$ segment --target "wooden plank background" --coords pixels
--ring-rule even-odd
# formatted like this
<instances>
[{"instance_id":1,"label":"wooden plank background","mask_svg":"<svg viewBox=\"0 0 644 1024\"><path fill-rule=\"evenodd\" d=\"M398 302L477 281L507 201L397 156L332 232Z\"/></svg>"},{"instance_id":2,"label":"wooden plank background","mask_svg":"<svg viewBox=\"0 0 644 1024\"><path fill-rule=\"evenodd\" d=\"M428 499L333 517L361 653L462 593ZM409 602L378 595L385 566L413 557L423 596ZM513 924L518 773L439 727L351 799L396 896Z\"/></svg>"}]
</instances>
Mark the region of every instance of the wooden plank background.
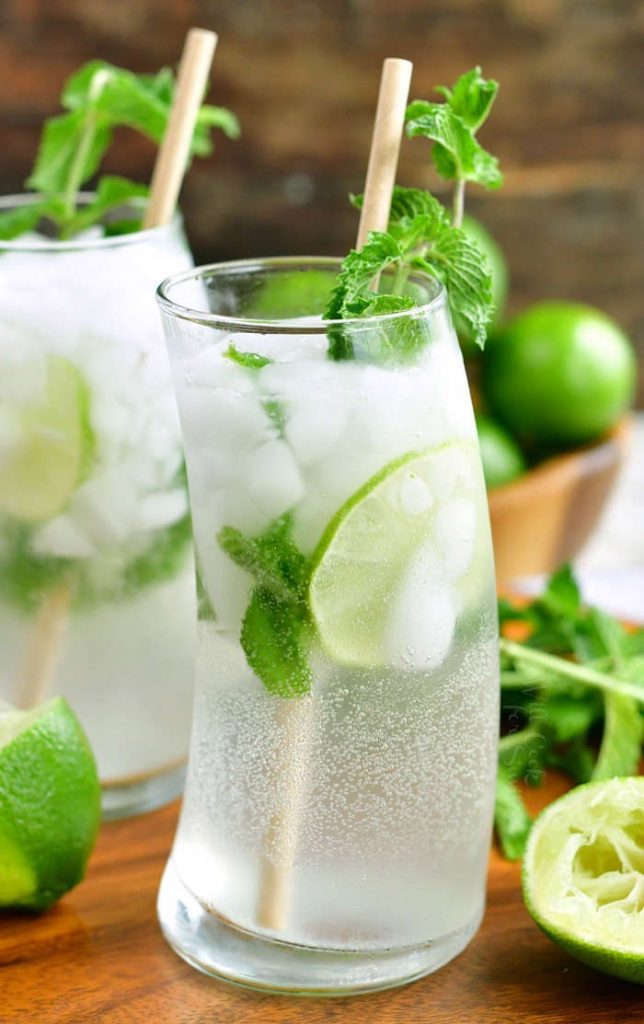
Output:
<instances>
[{"instance_id":1,"label":"wooden plank background","mask_svg":"<svg viewBox=\"0 0 644 1024\"><path fill-rule=\"evenodd\" d=\"M32 162L42 118L55 111L63 80L81 61L97 56L144 71L175 61L189 23L215 28L221 34L213 81L213 100L231 106L241 118L244 139L237 143L222 141L213 157L194 166L183 196L190 236L198 260L282 253L344 253L355 235L356 217L346 201L347 192L361 189L381 61L385 55L405 56L416 62L412 95L427 97L436 82L447 82L475 63L502 82L502 92L483 140L501 159L507 182L501 194L470 189L469 207L492 229L510 257L513 310L545 296L578 299L603 307L625 327L644 355L644 172L644 5L638 0L196 0L115 2L111 0L2 0L0 7L0 65L4 70L0 104L0 190L18 190ZM144 180L150 174L152 147L123 130L109 160L109 169ZM417 141L404 144L400 178L409 185L431 181L425 143Z\"/></svg>"}]
</instances>

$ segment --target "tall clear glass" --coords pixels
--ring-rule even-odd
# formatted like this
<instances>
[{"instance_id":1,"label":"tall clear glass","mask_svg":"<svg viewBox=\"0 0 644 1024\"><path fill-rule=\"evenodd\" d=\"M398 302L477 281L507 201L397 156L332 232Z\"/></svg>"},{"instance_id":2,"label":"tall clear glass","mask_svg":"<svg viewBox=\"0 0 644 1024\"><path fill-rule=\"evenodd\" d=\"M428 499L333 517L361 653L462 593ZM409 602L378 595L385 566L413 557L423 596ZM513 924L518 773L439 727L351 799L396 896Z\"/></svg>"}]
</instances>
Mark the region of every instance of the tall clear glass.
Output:
<instances>
[{"instance_id":1,"label":"tall clear glass","mask_svg":"<svg viewBox=\"0 0 644 1024\"><path fill-rule=\"evenodd\" d=\"M167 280L158 289L183 430L196 551L199 611L195 706L188 776L181 818L159 895L159 918L167 940L183 958L207 973L264 990L324 994L358 993L401 984L439 968L465 947L481 921L491 826L498 723L498 647L493 562L486 497L466 376L442 287L429 277L414 277L405 286L417 304L411 312L330 323L320 317L339 267L330 259L273 259L208 266Z\"/></svg>"},{"instance_id":2,"label":"tall clear glass","mask_svg":"<svg viewBox=\"0 0 644 1024\"><path fill-rule=\"evenodd\" d=\"M59 241L38 232L0 243L0 698L24 705L62 693L82 719L97 756L106 816L118 816L158 804L180 792L187 752L194 634L194 590L189 518L179 423L154 292L163 276L193 266L179 218L169 226L111 236L98 227L71 241ZM2 199L1 209L18 209L34 197ZM132 209L116 211L118 219L132 217Z\"/></svg>"}]
</instances>

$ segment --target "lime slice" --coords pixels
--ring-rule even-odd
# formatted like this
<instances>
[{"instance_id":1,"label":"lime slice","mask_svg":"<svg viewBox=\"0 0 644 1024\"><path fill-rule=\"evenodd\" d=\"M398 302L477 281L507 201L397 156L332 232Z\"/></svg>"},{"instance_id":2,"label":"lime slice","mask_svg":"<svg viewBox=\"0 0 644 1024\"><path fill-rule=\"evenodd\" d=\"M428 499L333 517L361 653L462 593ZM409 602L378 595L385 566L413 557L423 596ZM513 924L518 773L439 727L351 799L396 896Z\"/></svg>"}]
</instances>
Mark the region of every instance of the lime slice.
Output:
<instances>
[{"instance_id":1,"label":"lime slice","mask_svg":"<svg viewBox=\"0 0 644 1024\"><path fill-rule=\"evenodd\" d=\"M337 662L364 667L379 667L406 661L405 655L392 655L391 630L403 625L410 668L429 667L444 656L451 642L456 613L447 596L455 577L467 571L470 554L463 550L461 535L452 546L444 543L447 503L468 492L477 456L471 445L455 443L424 451L408 453L385 467L349 498L329 523L313 556L309 595L310 608L323 646ZM431 638L434 623L439 631L431 654L419 660L412 641ZM454 558L461 562L454 575Z\"/></svg>"},{"instance_id":2,"label":"lime slice","mask_svg":"<svg viewBox=\"0 0 644 1024\"><path fill-rule=\"evenodd\" d=\"M100 788L93 754L77 718L62 698L56 698L29 711L6 710L0 713L0 907L44 909L82 879L97 833L100 817Z\"/></svg>"},{"instance_id":3,"label":"lime slice","mask_svg":"<svg viewBox=\"0 0 644 1024\"><path fill-rule=\"evenodd\" d=\"M644 777L630 777L592 783L576 788L550 805L537 819L532 828L524 860L523 889L526 906L534 920L553 940L578 959L603 972L644 984Z\"/></svg>"},{"instance_id":4,"label":"lime slice","mask_svg":"<svg viewBox=\"0 0 644 1024\"><path fill-rule=\"evenodd\" d=\"M53 356L48 359L45 392L37 403L21 409L17 418L18 442L8 459L0 463L0 510L22 521L35 522L47 519L63 509L86 472L92 453L94 440L89 421L89 393L83 378L72 363L61 357Z\"/></svg>"}]
</instances>

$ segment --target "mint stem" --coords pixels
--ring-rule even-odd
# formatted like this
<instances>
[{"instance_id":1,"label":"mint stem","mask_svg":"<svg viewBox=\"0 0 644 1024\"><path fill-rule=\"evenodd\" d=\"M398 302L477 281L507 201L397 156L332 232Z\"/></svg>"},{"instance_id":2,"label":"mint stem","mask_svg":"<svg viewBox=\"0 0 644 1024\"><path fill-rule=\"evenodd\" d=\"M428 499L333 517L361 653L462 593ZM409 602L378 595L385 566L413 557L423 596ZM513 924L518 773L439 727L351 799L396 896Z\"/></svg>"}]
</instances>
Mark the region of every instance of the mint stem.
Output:
<instances>
[{"instance_id":1,"label":"mint stem","mask_svg":"<svg viewBox=\"0 0 644 1024\"><path fill-rule=\"evenodd\" d=\"M457 178L455 184L453 199L453 205L452 222L454 227L461 228L462 226L464 210L464 203L465 181L463 178Z\"/></svg>"},{"instance_id":2,"label":"mint stem","mask_svg":"<svg viewBox=\"0 0 644 1024\"><path fill-rule=\"evenodd\" d=\"M96 72L93 78L89 94L90 103L95 104L88 111L84 128L74 159L70 167L68 179L62 196L65 212L65 217L69 222L74 217L77 205L77 196L82 183L83 173L87 158L94 140L98 120L95 105L110 76L108 71L103 69ZM61 226L61 236L64 240L67 235L69 224Z\"/></svg>"},{"instance_id":3,"label":"mint stem","mask_svg":"<svg viewBox=\"0 0 644 1024\"><path fill-rule=\"evenodd\" d=\"M507 735L501 738L498 745L499 755L522 746L530 742L534 739L541 739L541 733L533 726L527 726L526 728Z\"/></svg>"},{"instance_id":4,"label":"mint stem","mask_svg":"<svg viewBox=\"0 0 644 1024\"><path fill-rule=\"evenodd\" d=\"M611 693L632 699L644 705L644 687L618 680L604 673L567 660L502 638L500 642L500 652L518 662L539 667L568 679L599 689L604 692Z\"/></svg>"}]
</instances>

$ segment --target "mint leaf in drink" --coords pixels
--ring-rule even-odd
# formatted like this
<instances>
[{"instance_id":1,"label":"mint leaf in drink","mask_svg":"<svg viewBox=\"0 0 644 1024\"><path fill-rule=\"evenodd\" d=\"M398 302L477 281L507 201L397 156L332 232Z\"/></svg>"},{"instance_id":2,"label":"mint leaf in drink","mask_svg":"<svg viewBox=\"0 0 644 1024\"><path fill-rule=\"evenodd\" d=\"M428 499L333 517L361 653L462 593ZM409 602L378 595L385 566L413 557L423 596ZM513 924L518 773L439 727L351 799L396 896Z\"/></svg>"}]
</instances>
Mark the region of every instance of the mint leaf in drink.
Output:
<instances>
[{"instance_id":1,"label":"mint leaf in drink","mask_svg":"<svg viewBox=\"0 0 644 1024\"><path fill-rule=\"evenodd\" d=\"M224 357L247 369L260 369L274 361L270 358L256 353L241 351L231 342L224 353Z\"/></svg>"},{"instance_id":2,"label":"mint leaf in drink","mask_svg":"<svg viewBox=\"0 0 644 1024\"><path fill-rule=\"evenodd\" d=\"M504 770L500 769L497 777L495 807L495 825L501 846L505 857L510 860L519 859L523 854L532 822L517 788Z\"/></svg>"},{"instance_id":3,"label":"mint leaf in drink","mask_svg":"<svg viewBox=\"0 0 644 1024\"><path fill-rule=\"evenodd\" d=\"M98 170L117 128L127 126L159 144L166 130L174 93L174 74L167 68L154 75L140 75L101 61L91 61L73 74L64 87L60 101L66 112L46 122L33 171L26 184L41 194L44 206L41 211L55 221L66 238L100 220L106 212L101 201L78 213L78 192ZM192 141L192 155L204 156L213 151L212 133L215 128L234 139L239 135L239 125L234 115L223 108L204 105L199 112ZM141 196L142 192L131 190L128 195L121 184L122 202ZM9 230L5 215L0 215L0 232ZM113 180L103 187L103 201L114 186ZM33 228L38 221L30 220L26 229ZM117 204L110 202L108 209Z\"/></svg>"},{"instance_id":4,"label":"mint leaf in drink","mask_svg":"<svg viewBox=\"0 0 644 1024\"><path fill-rule=\"evenodd\" d=\"M224 357L244 368L253 371L258 370L275 362L271 358L257 353L241 351L231 342L224 353ZM282 403L275 399L267 398L262 403L267 414L273 423L279 436L283 436L284 428L286 424L287 415Z\"/></svg>"},{"instance_id":5,"label":"mint leaf in drink","mask_svg":"<svg viewBox=\"0 0 644 1024\"><path fill-rule=\"evenodd\" d=\"M307 657L307 635L309 615L306 593L309 568L307 560L291 540L292 516L286 514L273 522L263 534L256 538L248 538L235 528L226 526L220 530L217 538L219 545L232 561L254 577L256 584L243 620L240 640L248 663L270 693L287 698L301 695L311 690L312 676Z\"/></svg>"},{"instance_id":6,"label":"mint leaf in drink","mask_svg":"<svg viewBox=\"0 0 644 1024\"><path fill-rule=\"evenodd\" d=\"M305 651L305 621L292 602L280 600L271 589L257 585L252 592L251 599L243 620L240 640L249 665L258 676L269 693L285 698L298 697L310 691L312 684L312 675Z\"/></svg>"}]
</instances>

